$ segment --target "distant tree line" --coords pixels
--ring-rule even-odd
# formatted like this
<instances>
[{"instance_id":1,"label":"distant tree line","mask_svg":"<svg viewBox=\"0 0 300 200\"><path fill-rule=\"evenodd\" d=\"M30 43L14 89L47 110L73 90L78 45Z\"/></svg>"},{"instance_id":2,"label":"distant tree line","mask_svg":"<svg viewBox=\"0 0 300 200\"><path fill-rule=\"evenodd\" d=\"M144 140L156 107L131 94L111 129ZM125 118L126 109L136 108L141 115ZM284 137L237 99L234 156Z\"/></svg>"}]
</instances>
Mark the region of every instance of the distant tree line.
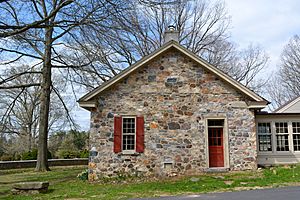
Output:
<instances>
[{"instance_id":1,"label":"distant tree line","mask_svg":"<svg viewBox=\"0 0 300 200\"><path fill-rule=\"evenodd\" d=\"M88 147L88 132L82 131L71 130L69 131L62 131L56 132L50 135L48 142L49 146L47 153L47 159L58 158L64 159L75 158L87 158L89 154ZM37 139L33 143L31 148L29 149L24 139L20 137L12 137L8 138L3 138L0 143L0 161L25 160L37 160Z\"/></svg>"}]
</instances>

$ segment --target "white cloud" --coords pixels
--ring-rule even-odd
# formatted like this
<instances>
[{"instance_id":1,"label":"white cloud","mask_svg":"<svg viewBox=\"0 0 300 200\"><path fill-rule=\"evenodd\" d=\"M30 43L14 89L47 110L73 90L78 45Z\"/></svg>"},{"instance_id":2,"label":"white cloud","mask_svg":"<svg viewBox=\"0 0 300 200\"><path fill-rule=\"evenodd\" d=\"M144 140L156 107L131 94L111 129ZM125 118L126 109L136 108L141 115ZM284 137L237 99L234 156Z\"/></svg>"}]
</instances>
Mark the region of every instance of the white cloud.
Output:
<instances>
[{"instance_id":1,"label":"white cloud","mask_svg":"<svg viewBox=\"0 0 300 200\"><path fill-rule=\"evenodd\" d=\"M261 45L266 50L270 57L270 68L276 71L276 66L278 65L280 54L285 44L288 42L289 38L296 34L300 34L300 14L299 10L300 6L300 1L296 0L225 0L228 10L229 15L232 17L232 27L231 32L234 41L242 47L246 46L250 43L255 43Z\"/></svg>"}]
</instances>

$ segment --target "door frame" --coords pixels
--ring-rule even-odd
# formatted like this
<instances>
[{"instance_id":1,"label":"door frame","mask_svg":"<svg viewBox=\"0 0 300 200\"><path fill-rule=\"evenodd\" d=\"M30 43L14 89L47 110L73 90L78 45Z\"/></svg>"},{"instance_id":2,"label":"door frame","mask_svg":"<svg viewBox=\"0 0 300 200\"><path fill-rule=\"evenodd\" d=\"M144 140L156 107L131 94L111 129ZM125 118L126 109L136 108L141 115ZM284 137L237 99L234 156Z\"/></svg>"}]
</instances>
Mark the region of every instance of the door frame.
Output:
<instances>
[{"instance_id":1,"label":"door frame","mask_svg":"<svg viewBox=\"0 0 300 200\"><path fill-rule=\"evenodd\" d=\"M229 156L228 133L228 129L227 120L226 116L206 116L204 122L205 120L205 143L206 149L205 147L206 157L206 168L210 168L209 163L209 153L208 128L208 120L224 120L223 133L223 144L224 162L224 167L219 167L222 168L229 168ZM218 167L214 167L212 168L216 168Z\"/></svg>"}]
</instances>

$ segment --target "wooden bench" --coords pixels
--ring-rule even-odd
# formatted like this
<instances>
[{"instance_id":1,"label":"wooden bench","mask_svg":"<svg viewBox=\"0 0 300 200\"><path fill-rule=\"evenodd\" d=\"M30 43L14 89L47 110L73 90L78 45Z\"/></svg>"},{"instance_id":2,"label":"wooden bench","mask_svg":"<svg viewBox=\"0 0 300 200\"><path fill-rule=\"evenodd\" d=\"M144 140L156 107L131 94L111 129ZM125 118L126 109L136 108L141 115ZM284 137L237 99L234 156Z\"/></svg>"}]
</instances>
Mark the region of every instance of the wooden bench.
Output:
<instances>
[{"instance_id":1,"label":"wooden bench","mask_svg":"<svg viewBox=\"0 0 300 200\"><path fill-rule=\"evenodd\" d=\"M32 194L43 193L48 191L49 182L20 182L22 183L17 183L13 185L12 193L15 194Z\"/></svg>"}]
</instances>

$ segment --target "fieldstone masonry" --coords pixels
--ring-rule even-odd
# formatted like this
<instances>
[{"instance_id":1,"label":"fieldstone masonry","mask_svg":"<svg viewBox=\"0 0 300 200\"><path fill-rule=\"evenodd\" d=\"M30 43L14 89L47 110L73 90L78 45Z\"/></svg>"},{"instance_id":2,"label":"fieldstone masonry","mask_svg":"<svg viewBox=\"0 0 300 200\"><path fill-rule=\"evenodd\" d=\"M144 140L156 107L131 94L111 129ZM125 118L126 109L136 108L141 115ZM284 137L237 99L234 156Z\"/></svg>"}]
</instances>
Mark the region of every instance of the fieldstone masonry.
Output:
<instances>
[{"instance_id":1,"label":"fieldstone masonry","mask_svg":"<svg viewBox=\"0 0 300 200\"><path fill-rule=\"evenodd\" d=\"M196 174L208 167L205 127L205 118L221 116L226 117L228 137L229 165L230 170L239 170L256 169L256 142L254 113L245 106L245 102L249 100L243 95L237 92L234 88L207 71L198 64L175 49L167 51L149 63L135 71L131 75L97 97L98 107L91 112L91 127L90 144L94 151L90 154L89 165L89 179L94 180L103 176L114 176L120 174L135 174L162 176L168 176L192 173ZM113 131L114 115L143 115L145 120L145 152L131 155L113 153Z\"/></svg>"}]
</instances>

